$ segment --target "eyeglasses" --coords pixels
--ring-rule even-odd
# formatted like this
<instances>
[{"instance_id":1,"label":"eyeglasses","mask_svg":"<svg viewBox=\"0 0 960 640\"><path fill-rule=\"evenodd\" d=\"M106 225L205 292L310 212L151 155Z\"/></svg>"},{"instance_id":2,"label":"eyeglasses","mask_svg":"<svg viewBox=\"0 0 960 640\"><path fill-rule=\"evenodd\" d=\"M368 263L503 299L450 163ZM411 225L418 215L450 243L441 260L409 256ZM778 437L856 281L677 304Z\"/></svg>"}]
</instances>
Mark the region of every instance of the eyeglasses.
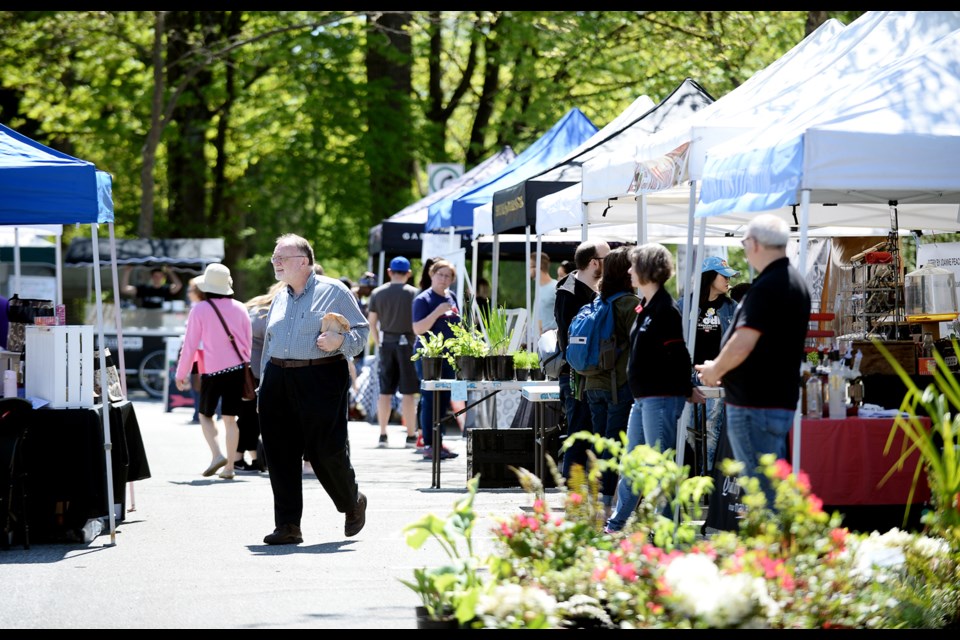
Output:
<instances>
[{"instance_id":1,"label":"eyeglasses","mask_svg":"<svg viewBox=\"0 0 960 640\"><path fill-rule=\"evenodd\" d=\"M753 239L750 237L744 237L740 242L743 248L746 249L746 245L747 241Z\"/></svg>"},{"instance_id":2,"label":"eyeglasses","mask_svg":"<svg viewBox=\"0 0 960 640\"><path fill-rule=\"evenodd\" d=\"M291 258L305 258L309 256L303 255L281 256L275 256L275 255L271 257L271 263L276 264L280 264L284 261Z\"/></svg>"},{"instance_id":3,"label":"eyeglasses","mask_svg":"<svg viewBox=\"0 0 960 640\"><path fill-rule=\"evenodd\" d=\"M596 256L594 259L598 261L599 263L603 264L604 260L605 262L605 257L602 257Z\"/></svg>"}]
</instances>

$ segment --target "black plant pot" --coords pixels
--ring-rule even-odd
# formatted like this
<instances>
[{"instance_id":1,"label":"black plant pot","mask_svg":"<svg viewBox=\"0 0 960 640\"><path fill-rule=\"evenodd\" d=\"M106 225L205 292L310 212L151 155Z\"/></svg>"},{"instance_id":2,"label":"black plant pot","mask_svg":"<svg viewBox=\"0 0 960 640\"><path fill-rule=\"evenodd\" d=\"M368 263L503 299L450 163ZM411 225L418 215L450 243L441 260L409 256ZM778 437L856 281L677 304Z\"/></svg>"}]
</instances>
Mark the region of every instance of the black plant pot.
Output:
<instances>
[{"instance_id":1,"label":"black plant pot","mask_svg":"<svg viewBox=\"0 0 960 640\"><path fill-rule=\"evenodd\" d=\"M515 368L515 377L517 381L524 381L528 380L530 375L531 371L530 369L525 369Z\"/></svg>"},{"instance_id":2,"label":"black plant pot","mask_svg":"<svg viewBox=\"0 0 960 640\"><path fill-rule=\"evenodd\" d=\"M486 356L487 372L487 380L509 381L514 379L514 367L512 355L496 355L494 356Z\"/></svg>"},{"instance_id":3,"label":"black plant pot","mask_svg":"<svg viewBox=\"0 0 960 640\"><path fill-rule=\"evenodd\" d=\"M456 629L460 627L457 620L453 615L439 619L430 618L425 607L416 606L417 629Z\"/></svg>"},{"instance_id":4,"label":"black plant pot","mask_svg":"<svg viewBox=\"0 0 960 640\"><path fill-rule=\"evenodd\" d=\"M437 380L441 379L443 358L439 357L422 357L422 364L423 380Z\"/></svg>"},{"instance_id":5,"label":"black plant pot","mask_svg":"<svg viewBox=\"0 0 960 640\"><path fill-rule=\"evenodd\" d=\"M542 381L546 379L546 378L542 370L538 367L529 370L529 379L533 381Z\"/></svg>"},{"instance_id":6,"label":"black plant pot","mask_svg":"<svg viewBox=\"0 0 960 640\"><path fill-rule=\"evenodd\" d=\"M484 363L482 357L472 356L458 356L455 361L457 372L457 380L478 381L483 379L483 373Z\"/></svg>"}]
</instances>

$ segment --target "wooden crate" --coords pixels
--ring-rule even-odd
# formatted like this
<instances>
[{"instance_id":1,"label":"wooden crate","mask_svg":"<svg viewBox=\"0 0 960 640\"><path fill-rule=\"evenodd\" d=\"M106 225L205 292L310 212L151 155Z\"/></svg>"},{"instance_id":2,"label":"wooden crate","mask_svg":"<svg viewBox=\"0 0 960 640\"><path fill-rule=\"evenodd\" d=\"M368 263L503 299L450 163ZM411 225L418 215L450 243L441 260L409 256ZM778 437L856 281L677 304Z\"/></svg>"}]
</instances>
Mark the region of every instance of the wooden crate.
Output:
<instances>
[{"instance_id":1,"label":"wooden crate","mask_svg":"<svg viewBox=\"0 0 960 640\"><path fill-rule=\"evenodd\" d=\"M46 399L51 408L93 407L93 327L88 325L38 326L28 325L25 329L25 396Z\"/></svg>"},{"instance_id":2,"label":"wooden crate","mask_svg":"<svg viewBox=\"0 0 960 640\"><path fill-rule=\"evenodd\" d=\"M852 341L852 351L855 355L858 350L862 352L863 356L860 366L860 370L863 375L879 374L890 375L896 375L894 369L881 352L869 341ZM917 374L917 347L913 341L884 341L883 345L908 374Z\"/></svg>"}]
</instances>

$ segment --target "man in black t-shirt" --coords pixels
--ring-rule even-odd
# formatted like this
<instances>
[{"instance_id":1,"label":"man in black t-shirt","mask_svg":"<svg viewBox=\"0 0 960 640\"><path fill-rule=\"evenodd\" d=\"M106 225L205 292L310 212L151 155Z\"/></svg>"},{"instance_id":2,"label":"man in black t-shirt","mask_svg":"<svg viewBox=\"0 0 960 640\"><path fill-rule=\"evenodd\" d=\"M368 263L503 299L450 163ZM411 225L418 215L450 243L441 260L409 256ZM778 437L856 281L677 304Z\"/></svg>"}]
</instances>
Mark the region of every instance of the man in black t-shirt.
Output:
<instances>
[{"instance_id":1,"label":"man in black t-shirt","mask_svg":"<svg viewBox=\"0 0 960 640\"><path fill-rule=\"evenodd\" d=\"M695 366L704 385L725 387L728 437L736 459L745 465L745 473L758 478L772 509L775 496L769 480L757 470L760 455L773 452L779 459L786 458L788 433L793 424L799 396L800 366L805 357L804 348L811 306L809 290L802 276L790 263L785 253L790 230L783 220L771 214L762 214L753 218L747 227L742 242L747 260L759 273L735 313L732 325L724 335L720 352L716 359Z\"/></svg>"},{"instance_id":2,"label":"man in black t-shirt","mask_svg":"<svg viewBox=\"0 0 960 640\"><path fill-rule=\"evenodd\" d=\"M610 252L609 245L605 242L586 241L580 244L575 251L576 270L566 276L557 283L557 293L554 305L554 311L560 348L565 351L568 341L569 326L581 307L594 299L603 270L603 261ZM584 430L592 431L591 415L586 402L582 400L571 382L575 373L565 364L558 379L562 404L567 424L567 436ZM573 464L586 465L588 444L581 442L565 450L561 471L564 477L568 479Z\"/></svg>"},{"instance_id":3,"label":"man in black t-shirt","mask_svg":"<svg viewBox=\"0 0 960 640\"><path fill-rule=\"evenodd\" d=\"M173 271L166 267L162 268L155 268L151 270L149 284L133 286L129 283L131 268L127 267L123 273L121 285L121 293L130 296L135 296L140 300L139 307L146 309L162 309L164 301L173 301L182 289L182 282ZM167 277L171 280L168 284Z\"/></svg>"}]
</instances>

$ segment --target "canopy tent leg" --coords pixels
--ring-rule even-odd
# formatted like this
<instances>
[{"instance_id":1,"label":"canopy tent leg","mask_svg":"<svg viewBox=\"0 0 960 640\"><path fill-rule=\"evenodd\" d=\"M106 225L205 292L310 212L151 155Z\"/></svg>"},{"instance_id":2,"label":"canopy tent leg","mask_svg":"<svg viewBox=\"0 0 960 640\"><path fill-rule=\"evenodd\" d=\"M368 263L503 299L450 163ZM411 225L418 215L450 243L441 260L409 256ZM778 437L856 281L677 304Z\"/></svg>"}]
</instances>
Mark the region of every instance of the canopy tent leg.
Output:
<instances>
[{"instance_id":1,"label":"canopy tent leg","mask_svg":"<svg viewBox=\"0 0 960 640\"><path fill-rule=\"evenodd\" d=\"M121 315L120 292L117 265L117 254L114 223L110 222L108 226L110 242L111 265L112 281L114 297L114 326L116 327L117 341L117 360L120 372L126 372L125 362L124 345L122 329ZM121 375L120 380L124 398L128 397L126 375Z\"/></svg>"},{"instance_id":2,"label":"canopy tent leg","mask_svg":"<svg viewBox=\"0 0 960 640\"><path fill-rule=\"evenodd\" d=\"M499 264L500 244L499 233L494 235L492 262L492 276L491 299L491 309L498 307Z\"/></svg>"},{"instance_id":3,"label":"canopy tent leg","mask_svg":"<svg viewBox=\"0 0 960 640\"><path fill-rule=\"evenodd\" d=\"M805 269L806 260L808 237L810 194L810 190L801 190L800 242L798 258L798 267ZM794 416L794 435L792 451L792 465L795 473L801 469L801 450L802 412L799 399L798 406Z\"/></svg>"},{"instance_id":4,"label":"canopy tent leg","mask_svg":"<svg viewBox=\"0 0 960 640\"><path fill-rule=\"evenodd\" d=\"M109 546L116 546L116 526L114 502L112 463L112 448L110 424L110 403L106 373L105 340L103 319L102 298L98 241L98 224L94 222L91 226L92 245L94 261L93 275L97 302L96 307L99 354L99 366L102 373L101 396L103 434L107 491L107 501L110 531L110 541Z\"/></svg>"}]
</instances>

